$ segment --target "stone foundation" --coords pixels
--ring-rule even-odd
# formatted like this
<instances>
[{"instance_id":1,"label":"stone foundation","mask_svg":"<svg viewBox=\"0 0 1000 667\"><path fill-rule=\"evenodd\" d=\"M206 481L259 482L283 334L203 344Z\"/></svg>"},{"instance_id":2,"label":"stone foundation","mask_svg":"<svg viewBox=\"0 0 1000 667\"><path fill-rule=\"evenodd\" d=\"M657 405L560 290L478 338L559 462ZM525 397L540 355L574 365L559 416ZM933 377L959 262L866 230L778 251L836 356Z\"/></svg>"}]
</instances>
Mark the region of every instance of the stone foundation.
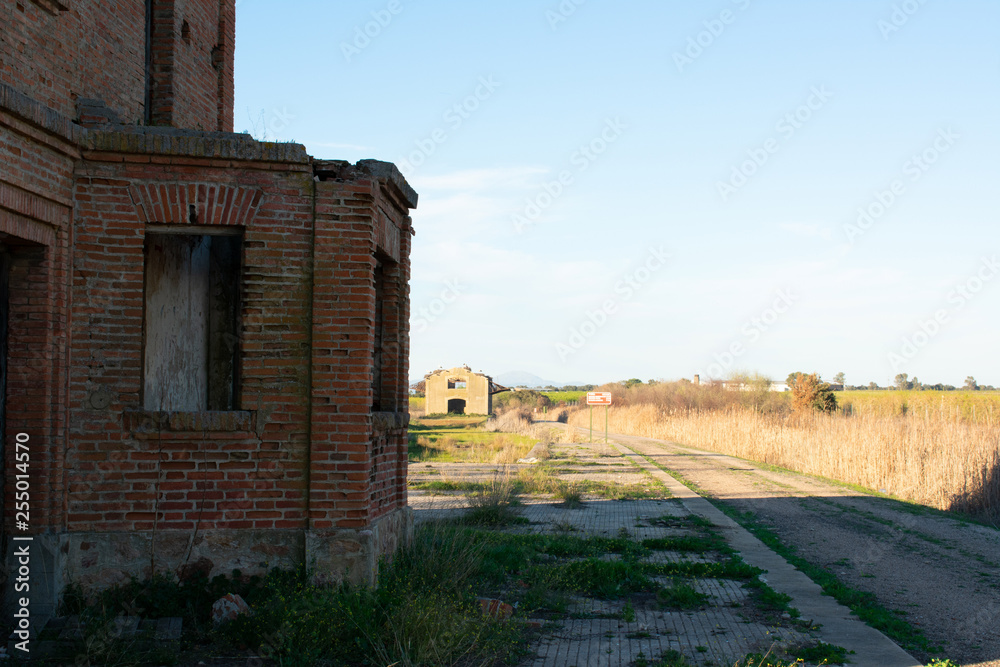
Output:
<instances>
[{"instance_id":1,"label":"stone foundation","mask_svg":"<svg viewBox=\"0 0 1000 667\"><path fill-rule=\"evenodd\" d=\"M274 568L291 569L305 564L317 583L374 583L379 559L392 553L411 538L413 527L412 509L406 507L388 513L363 529L299 530L211 530L194 534L190 531L153 531L102 533L72 533L59 536L61 568L48 567L32 575L49 580L44 589L60 591L66 583L78 583L85 591L98 590L126 582L133 576L144 579L155 573L173 573L183 580L201 574L210 578L219 575L230 576L235 569L246 575L263 574ZM55 576L60 569L63 574L56 583Z\"/></svg>"}]
</instances>

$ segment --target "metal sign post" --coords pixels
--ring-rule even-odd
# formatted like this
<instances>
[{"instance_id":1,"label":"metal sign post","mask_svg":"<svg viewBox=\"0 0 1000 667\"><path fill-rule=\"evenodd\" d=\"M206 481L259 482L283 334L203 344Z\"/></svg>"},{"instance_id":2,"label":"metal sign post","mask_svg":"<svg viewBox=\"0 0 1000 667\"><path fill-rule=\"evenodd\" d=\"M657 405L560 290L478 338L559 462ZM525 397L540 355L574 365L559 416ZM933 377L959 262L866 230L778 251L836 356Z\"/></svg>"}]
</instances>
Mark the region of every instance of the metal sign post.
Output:
<instances>
[{"instance_id":1,"label":"metal sign post","mask_svg":"<svg viewBox=\"0 0 1000 667\"><path fill-rule=\"evenodd\" d=\"M605 444L607 444L608 438L608 408L611 404L612 400L612 396L610 392L587 392L587 403L590 408L590 442L593 442L593 405L605 405Z\"/></svg>"}]
</instances>

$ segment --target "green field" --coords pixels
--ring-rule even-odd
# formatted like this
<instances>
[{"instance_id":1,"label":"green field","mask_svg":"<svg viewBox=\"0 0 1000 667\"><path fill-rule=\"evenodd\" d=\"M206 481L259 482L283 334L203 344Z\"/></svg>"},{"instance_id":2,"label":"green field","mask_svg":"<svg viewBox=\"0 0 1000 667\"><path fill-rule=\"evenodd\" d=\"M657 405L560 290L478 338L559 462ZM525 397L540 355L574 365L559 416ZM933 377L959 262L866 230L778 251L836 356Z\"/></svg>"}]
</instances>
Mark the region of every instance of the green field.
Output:
<instances>
[{"instance_id":1,"label":"green field","mask_svg":"<svg viewBox=\"0 0 1000 667\"><path fill-rule=\"evenodd\" d=\"M413 419L409 427L409 438L408 453L410 462L496 462L498 457L512 461L525 456L535 443L535 439L515 434L485 431L480 428L487 418L471 416L455 416L438 419Z\"/></svg>"},{"instance_id":2,"label":"green field","mask_svg":"<svg viewBox=\"0 0 1000 667\"><path fill-rule=\"evenodd\" d=\"M539 392L543 395L547 397L555 404L562 402L578 401L584 399L587 393L586 391L551 391L547 392Z\"/></svg>"},{"instance_id":3,"label":"green field","mask_svg":"<svg viewBox=\"0 0 1000 667\"><path fill-rule=\"evenodd\" d=\"M871 391L851 391L836 392L838 404L841 410L849 409L852 413L879 416L897 416L908 415L939 419L957 419L980 422L990 422L994 419L1000 419L1000 392L994 391L881 390Z\"/></svg>"}]
</instances>

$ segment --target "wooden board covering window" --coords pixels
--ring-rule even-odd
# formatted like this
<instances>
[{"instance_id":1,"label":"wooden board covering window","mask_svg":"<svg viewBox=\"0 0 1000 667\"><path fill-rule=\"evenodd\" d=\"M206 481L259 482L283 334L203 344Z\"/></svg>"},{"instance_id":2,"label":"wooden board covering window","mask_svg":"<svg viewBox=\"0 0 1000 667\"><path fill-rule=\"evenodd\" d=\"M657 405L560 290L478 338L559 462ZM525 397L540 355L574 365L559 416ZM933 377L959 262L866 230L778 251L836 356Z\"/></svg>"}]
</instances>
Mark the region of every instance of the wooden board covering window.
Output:
<instances>
[{"instance_id":1,"label":"wooden board covering window","mask_svg":"<svg viewBox=\"0 0 1000 667\"><path fill-rule=\"evenodd\" d=\"M239 265L240 238L231 236L168 234L148 234L146 244L144 385L144 409L175 411L230 410L235 408Z\"/></svg>"}]
</instances>

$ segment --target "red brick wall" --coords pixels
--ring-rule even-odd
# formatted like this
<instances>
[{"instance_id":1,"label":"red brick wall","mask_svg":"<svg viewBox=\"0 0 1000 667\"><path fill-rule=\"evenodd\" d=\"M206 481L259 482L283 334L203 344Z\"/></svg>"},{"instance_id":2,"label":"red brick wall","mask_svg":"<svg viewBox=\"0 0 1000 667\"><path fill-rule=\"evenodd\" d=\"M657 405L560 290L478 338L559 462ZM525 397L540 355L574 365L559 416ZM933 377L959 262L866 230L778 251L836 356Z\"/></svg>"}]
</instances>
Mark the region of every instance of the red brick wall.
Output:
<instances>
[{"instance_id":1,"label":"red brick wall","mask_svg":"<svg viewBox=\"0 0 1000 667\"><path fill-rule=\"evenodd\" d=\"M405 506L406 434L404 418L408 346L406 334L409 233L405 207L391 200L376 178L348 167L341 178L314 183L311 165L244 163L176 157L88 153L76 176L76 254L73 269L73 372L70 382L67 529L75 531L198 530L288 528L363 528L380 516ZM145 224L188 223L189 206L195 206L198 224L244 226L240 407L246 415L194 414L168 421L142 410L143 238ZM371 415L374 302L373 266L376 251L388 260L386 387L396 411ZM94 404L98 392L107 392L111 402Z\"/></svg>"},{"instance_id":2,"label":"red brick wall","mask_svg":"<svg viewBox=\"0 0 1000 667\"><path fill-rule=\"evenodd\" d=\"M166 562L183 565L194 528L202 538L198 552L257 567L257 553L281 558L287 565L313 553L341 575L346 563L368 578L379 555L403 539L411 515L405 509L408 293L410 237L408 212L417 198L390 164L313 162L297 144L260 144L238 135L209 137L157 131L87 132L72 123L78 98L100 98L129 125L145 118L145 3L141 1L9 0L0 4L0 154L0 239L11 258L7 443L19 432L30 433L32 458L32 532L45 532L64 559L49 583L54 596L62 576L106 585L125 573L147 575L144 540L152 529L171 534ZM237 226L243 230L238 411L159 414L143 410L144 238L148 225L192 223L202 226ZM207 130L232 130L234 0L155 0L158 20L154 59L156 122ZM376 253L387 268L381 412L373 413L374 267ZM4 502L12 506L15 449L6 448ZM204 538L215 531L250 531L221 538Z\"/></svg>"},{"instance_id":3,"label":"red brick wall","mask_svg":"<svg viewBox=\"0 0 1000 667\"><path fill-rule=\"evenodd\" d=\"M30 437L31 534L60 529L63 516L63 458L65 430L68 270L70 253L73 161L78 154L76 148L53 132L41 128L48 120L52 131L58 124L39 107L3 94L0 103L21 106L25 118L0 110L0 161L5 167L0 174L0 241L6 245L11 258L9 293L8 364L6 413L5 454L4 507L14 507L15 435L24 432ZM6 534L15 534L13 511L4 514ZM69 130L68 122L61 129Z\"/></svg>"},{"instance_id":4,"label":"red brick wall","mask_svg":"<svg viewBox=\"0 0 1000 667\"><path fill-rule=\"evenodd\" d=\"M232 0L153 0L154 20L152 54L153 92L152 121L153 125L165 125L211 131L233 131L235 6Z\"/></svg>"},{"instance_id":5,"label":"red brick wall","mask_svg":"<svg viewBox=\"0 0 1000 667\"><path fill-rule=\"evenodd\" d=\"M405 206L391 202L379 180L343 163L322 172L324 180L317 184L316 212L315 309L313 317L313 389L315 397L312 431L313 449L310 472L310 518L315 529L364 527L376 518L405 505L406 442L405 417L398 414L406 408L405 397L408 349L408 286L400 287L400 280L408 277L409 232ZM387 308L383 309L387 332L382 364L397 370L383 373L383 399L391 392L393 399L382 403L396 406L395 414L371 414L374 306L375 290L372 276L376 251L385 256ZM405 239L395 245L381 246L387 237ZM394 233L387 233L387 224L396 228Z\"/></svg>"},{"instance_id":6,"label":"red brick wall","mask_svg":"<svg viewBox=\"0 0 1000 667\"><path fill-rule=\"evenodd\" d=\"M100 98L127 124L142 123L145 117L146 65L146 32L145 0L59 0L70 9L63 11L55 0L5 0L0 6L0 81L70 118L75 118L77 98ZM157 22L158 40L154 51L155 99L154 123L210 131L232 131L235 12L233 0L155 0L157 16L167 17ZM186 40L181 33L185 21L188 27Z\"/></svg>"},{"instance_id":7,"label":"red brick wall","mask_svg":"<svg viewBox=\"0 0 1000 667\"><path fill-rule=\"evenodd\" d=\"M195 169L187 158L176 158L176 164L152 164L147 160L118 164L102 162L104 155L93 155L79 175L76 190L77 251L73 274L73 376L70 383L71 443L67 460L69 484L67 527L72 531L112 531L193 528L198 521L200 530L250 528L304 528L309 427L308 408L309 323L312 240L311 174L308 165L236 164L226 161L204 161L205 169ZM142 406L143 223L186 222L187 205L168 206L190 193L201 225L226 224L245 226L242 313L240 409L252 413L246 421L226 424L224 420L200 419L174 426L157 423L155 416L140 412L132 420L121 416ZM111 393L111 404L96 410L88 398L101 389Z\"/></svg>"},{"instance_id":8,"label":"red brick wall","mask_svg":"<svg viewBox=\"0 0 1000 667\"><path fill-rule=\"evenodd\" d=\"M371 403L371 359L374 313L374 238L372 220L374 212L373 181L363 178L355 182L324 181L316 184L316 244L314 260L315 298L316 305L313 315L313 352L312 385L315 396L312 423L313 454L310 464L310 521L313 528L360 528L368 523L370 491Z\"/></svg>"}]
</instances>

